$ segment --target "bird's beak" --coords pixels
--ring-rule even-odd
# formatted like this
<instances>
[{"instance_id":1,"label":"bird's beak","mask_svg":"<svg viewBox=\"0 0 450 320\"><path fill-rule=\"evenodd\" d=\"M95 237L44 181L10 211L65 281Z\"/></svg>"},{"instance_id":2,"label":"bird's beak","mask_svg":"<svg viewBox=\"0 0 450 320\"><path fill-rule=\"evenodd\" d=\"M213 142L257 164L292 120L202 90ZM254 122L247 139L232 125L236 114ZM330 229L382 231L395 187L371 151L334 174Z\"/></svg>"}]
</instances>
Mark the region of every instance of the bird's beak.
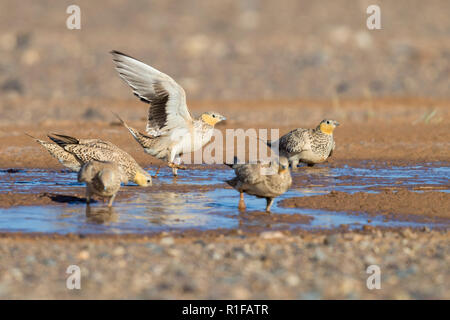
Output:
<instances>
[{"instance_id":1,"label":"bird's beak","mask_svg":"<svg viewBox=\"0 0 450 320\"><path fill-rule=\"evenodd\" d=\"M340 123L336 121L334 123L336 127L340 125Z\"/></svg>"},{"instance_id":2,"label":"bird's beak","mask_svg":"<svg viewBox=\"0 0 450 320\"><path fill-rule=\"evenodd\" d=\"M226 119L226 117L222 116L221 117L221 121L225 121Z\"/></svg>"}]
</instances>

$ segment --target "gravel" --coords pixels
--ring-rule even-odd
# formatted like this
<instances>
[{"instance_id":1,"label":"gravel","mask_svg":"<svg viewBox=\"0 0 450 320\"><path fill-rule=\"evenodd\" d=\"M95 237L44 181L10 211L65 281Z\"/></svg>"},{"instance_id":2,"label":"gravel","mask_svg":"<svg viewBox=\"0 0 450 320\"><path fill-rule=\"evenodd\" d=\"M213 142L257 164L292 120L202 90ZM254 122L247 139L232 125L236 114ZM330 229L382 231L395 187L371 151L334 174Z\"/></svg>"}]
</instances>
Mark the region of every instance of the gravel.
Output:
<instances>
[{"instance_id":1,"label":"gravel","mask_svg":"<svg viewBox=\"0 0 450 320\"><path fill-rule=\"evenodd\" d=\"M358 299L376 298L397 299L450 299L450 252L448 232L408 230L400 231L391 230L375 230L364 233L349 232L328 234L303 233L297 234L265 233L261 235L242 234L237 237L230 235L175 237L167 236L137 239L116 238L112 239L92 238L79 239L17 238L0 238L0 298L7 299L61 298L66 299L132 298L143 299ZM66 289L67 269L69 265L78 265L81 270L81 290ZM381 271L381 289L369 290L365 284L369 275L365 271L369 265L378 265Z\"/></svg>"}]
</instances>

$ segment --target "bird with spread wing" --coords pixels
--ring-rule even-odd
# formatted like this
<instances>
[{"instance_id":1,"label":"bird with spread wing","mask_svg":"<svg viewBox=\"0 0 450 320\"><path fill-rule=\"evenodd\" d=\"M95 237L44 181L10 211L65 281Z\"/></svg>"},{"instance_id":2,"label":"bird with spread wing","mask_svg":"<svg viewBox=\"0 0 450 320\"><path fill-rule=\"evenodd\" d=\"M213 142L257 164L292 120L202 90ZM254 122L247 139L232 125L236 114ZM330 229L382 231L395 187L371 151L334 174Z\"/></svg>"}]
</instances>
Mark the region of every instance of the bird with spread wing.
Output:
<instances>
[{"instance_id":1,"label":"bird with spread wing","mask_svg":"<svg viewBox=\"0 0 450 320\"><path fill-rule=\"evenodd\" d=\"M193 152L201 148L211 140L214 132L214 126L219 122L225 120L225 117L215 112L204 112L199 119L193 119L186 104L186 95L184 89L169 76L144 63L117 51L112 51L113 60L120 77L132 88L134 94L143 101L150 104L145 135L127 125L119 118L125 125L138 143L143 147L145 152L157 158L167 162L175 177L178 169L187 169L181 163L181 156L186 153Z\"/></svg>"}]
</instances>

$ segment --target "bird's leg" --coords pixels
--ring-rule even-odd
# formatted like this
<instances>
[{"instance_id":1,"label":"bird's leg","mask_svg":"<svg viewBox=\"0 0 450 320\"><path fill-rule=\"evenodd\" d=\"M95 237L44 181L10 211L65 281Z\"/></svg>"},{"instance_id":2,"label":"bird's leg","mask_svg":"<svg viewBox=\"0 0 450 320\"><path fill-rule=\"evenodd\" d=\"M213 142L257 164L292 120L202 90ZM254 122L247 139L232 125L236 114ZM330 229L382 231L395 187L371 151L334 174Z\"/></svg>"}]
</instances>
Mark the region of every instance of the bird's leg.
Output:
<instances>
[{"instance_id":1,"label":"bird's leg","mask_svg":"<svg viewBox=\"0 0 450 320\"><path fill-rule=\"evenodd\" d=\"M116 194L114 194L110 199L108 203L108 207L112 207L112 204L116 196Z\"/></svg>"},{"instance_id":2,"label":"bird's leg","mask_svg":"<svg viewBox=\"0 0 450 320\"><path fill-rule=\"evenodd\" d=\"M266 200L267 203L266 208L266 212L270 213L271 207L273 203L274 199L272 198L267 197Z\"/></svg>"},{"instance_id":3,"label":"bird's leg","mask_svg":"<svg viewBox=\"0 0 450 320\"><path fill-rule=\"evenodd\" d=\"M88 187L86 187L86 204L89 205L91 200L91 195L90 191Z\"/></svg>"},{"instance_id":4,"label":"bird's leg","mask_svg":"<svg viewBox=\"0 0 450 320\"><path fill-rule=\"evenodd\" d=\"M156 171L154 176L151 177L153 178L157 178L158 175L161 168L161 165L159 165L157 170Z\"/></svg>"},{"instance_id":5,"label":"bird's leg","mask_svg":"<svg viewBox=\"0 0 450 320\"><path fill-rule=\"evenodd\" d=\"M173 162L169 162L168 165L169 167L178 169L182 170L186 170L188 168L185 166L180 165L181 161L181 158L176 158Z\"/></svg>"},{"instance_id":6,"label":"bird's leg","mask_svg":"<svg viewBox=\"0 0 450 320\"><path fill-rule=\"evenodd\" d=\"M244 194L242 191L240 194L240 200L238 205L238 209L242 211L246 210L246 205L244 199Z\"/></svg>"},{"instance_id":7,"label":"bird's leg","mask_svg":"<svg viewBox=\"0 0 450 320\"><path fill-rule=\"evenodd\" d=\"M185 166L181 166L180 164L181 162L181 158L178 156L176 156L173 161L169 161L168 166L172 168L173 175L176 176L177 176L177 171L178 169L185 170L186 168Z\"/></svg>"},{"instance_id":8,"label":"bird's leg","mask_svg":"<svg viewBox=\"0 0 450 320\"><path fill-rule=\"evenodd\" d=\"M172 168L172 172L174 177L177 177L179 175L177 174L178 168L174 167L173 167Z\"/></svg>"}]
</instances>

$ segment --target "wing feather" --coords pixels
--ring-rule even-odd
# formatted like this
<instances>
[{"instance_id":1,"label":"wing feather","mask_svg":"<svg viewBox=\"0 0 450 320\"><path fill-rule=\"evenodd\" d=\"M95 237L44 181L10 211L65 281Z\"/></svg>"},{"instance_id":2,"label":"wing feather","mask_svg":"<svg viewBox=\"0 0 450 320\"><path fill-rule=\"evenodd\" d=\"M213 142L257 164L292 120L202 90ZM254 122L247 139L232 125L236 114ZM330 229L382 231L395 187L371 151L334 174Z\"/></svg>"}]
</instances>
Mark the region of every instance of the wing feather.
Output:
<instances>
[{"instance_id":1,"label":"wing feather","mask_svg":"<svg viewBox=\"0 0 450 320\"><path fill-rule=\"evenodd\" d=\"M298 153L306 150L308 143L308 129L295 129L283 136L280 140L280 144L279 146L280 150L284 150L288 153Z\"/></svg>"},{"instance_id":2,"label":"wing feather","mask_svg":"<svg viewBox=\"0 0 450 320\"><path fill-rule=\"evenodd\" d=\"M182 127L189 127L193 121L186 104L186 97L185 92L181 86L174 81L171 77L144 63L117 51L112 51L113 59L120 77L132 88L134 94L144 101L150 103L148 123L147 124L147 133L153 129L164 131Z\"/></svg>"}]
</instances>

